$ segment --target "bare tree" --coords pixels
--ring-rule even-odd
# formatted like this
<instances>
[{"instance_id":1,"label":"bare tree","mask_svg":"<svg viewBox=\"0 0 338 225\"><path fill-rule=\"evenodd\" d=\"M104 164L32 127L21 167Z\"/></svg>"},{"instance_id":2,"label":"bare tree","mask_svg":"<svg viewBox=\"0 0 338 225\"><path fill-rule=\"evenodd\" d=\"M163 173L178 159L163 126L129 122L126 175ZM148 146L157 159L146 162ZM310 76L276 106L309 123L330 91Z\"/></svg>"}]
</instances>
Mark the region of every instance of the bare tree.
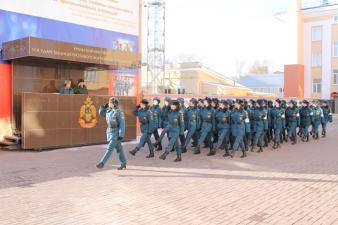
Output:
<instances>
[{"instance_id":1,"label":"bare tree","mask_svg":"<svg viewBox=\"0 0 338 225\"><path fill-rule=\"evenodd\" d=\"M268 74L270 70L271 63L267 60L263 60L263 61L256 60L253 64L249 69L249 72L252 74Z\"/></svg>"}]
</instances>

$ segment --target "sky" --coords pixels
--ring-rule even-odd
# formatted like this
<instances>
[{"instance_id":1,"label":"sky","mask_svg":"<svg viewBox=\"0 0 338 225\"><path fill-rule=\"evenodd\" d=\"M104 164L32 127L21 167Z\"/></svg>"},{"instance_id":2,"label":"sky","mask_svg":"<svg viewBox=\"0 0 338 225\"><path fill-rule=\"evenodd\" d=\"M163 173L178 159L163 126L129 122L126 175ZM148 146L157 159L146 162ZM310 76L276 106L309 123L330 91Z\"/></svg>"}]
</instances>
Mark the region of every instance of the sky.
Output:
<instances>
[{"instance_id":1,"label":"sky","mask_svg":"<svg viewBox=\"0 0 338 225\"><path fill-rule=\"evenodd\" d=\"M286 24L276 19L274 13L286 11L286 0L179 0L166 0L166 58L170 61L179 61L183 59L190 58L200 60L205 65L216 71L221 73L226 76L235 76L236 72L236 64L241 61L245 62L246 70L256 60L269 60L272 70L282 70L289 54L288 44L285 40L286 31ZM143 53L146 53L146 13L144 13L143 24L144 35L143 40Z\"/></svg>"}]
</instances>

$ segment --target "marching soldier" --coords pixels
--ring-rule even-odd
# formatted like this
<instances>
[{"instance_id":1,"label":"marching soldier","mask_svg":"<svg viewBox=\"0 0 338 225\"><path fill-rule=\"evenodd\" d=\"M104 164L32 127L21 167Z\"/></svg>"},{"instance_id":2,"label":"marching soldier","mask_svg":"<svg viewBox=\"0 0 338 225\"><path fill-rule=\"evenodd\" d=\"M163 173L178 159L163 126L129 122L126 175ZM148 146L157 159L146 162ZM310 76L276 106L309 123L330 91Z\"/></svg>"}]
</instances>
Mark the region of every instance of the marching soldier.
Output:
<instances>
[{"instance_id":1,"label":"marching soldier","mask_svg":"<svg viewBox=\"0 0 338 225\"><path fill-rule=\"evenodd\" d=\"M165 149L165 151L159 158L163 160L165 160L167 155L169 154L172 149L175 149L177 154L177 158L173 162L178 162L182 161L181 154L181 149L179 143L179 135L183 134L184 132L184 121L182 116L180 112L180 105L178 101L174 100L171 105L171 109L168 113L168 124L166 129L168 130L169 136L169 142Z\"/></svg>"},{"instance_id":2,"label":"marching soldier","mask_svg":"<svg viewBox=\"0 0 338 225\"><path fill-rule=\"evenodd\" d=\"M147 99L143 99L141 102L134 111L134 115L138 117L140 123L141 135L140 141L138 145L131 151L129 153L134 156L143 146L147 143L149 150L149 155L146 156L146 158L150 158L154 157L154 147L150 139L151 135L154 131L155 128L154 121L152 114L149 109L149 103Z\"/></svg>"},{"instance_id":3,"label":"marching soldier","mask_svg":"<svg viewBox=\"0 0 338 225\"><path fill-rule=\"evenodd\" d=\"M308 142L309 140L309 127L310 127L312 123L312 119L313 113L310 107L310 105L309 101L305 100L304 99L302 108L300 110L300 123L301 129L302 141L304 141Z\"/></svg>"},{"instance_id":4,"label":"marching soldier","mask_svg":"<svg viewBox=\"0 0 338 225\"><path fill-rule=\"evenodd\" d=\"M157 142L159 139L158 127L159 128L161 128L162 124L162 118L161 109L159 103L160 105L160 99L156 97L153 100L153 104L150 108L150 110L152 113L154 121L154 126L155 126L152 134L154 137ZM162 145L160 141L159 143L156 150L160 151L161 149L162 151Z\"/></svg>"},{"instance_id":5,"label":"marching soldier","mask_svg":"<svg viewBox=\"0 0 338 225\"><path fill-rule=\"evenodd\" d=\"M332 114L330 109L327 103L327 101L323 101L321 105L321 106L323 113L323 117L321 122L322 128L322 137L326 137L326 127L328 122L332 123Z\"/></svg>"},{"instance_id":6,"label":"marching soldier","mask_svg":"<svg viewBox=\"0 0 338 225\"><path fill-rule=\"evenodd\" d=\"M292 142L293 145L297 143L297 127L301 126L300 125L300 116L299 111L297 106L297 102L295 100L291 100L289 104L289 108L288 106L285 113L286 115L286 121L287 133L288 137Z\"/></svg>"},{"instance_id":7,"label":"marching soldier","mask_svg":"<svg viewBox=\"0 0 338 225\"><path fill-rule=\"evenodd\" d=\"M229 102L226 100L221 100L220 103L220 108L215 114L216 123L217 131L218 136L216 146L215 146L211 155L215 155L217 150L217 149L221 149L223 146L225 150L224 158L225 157L231 156L230 155L228 151L228 144L230 133L230 123L231 113L229 109Z\"/></svg>"},{"instance_id":8,"label":"marching soldier","mask_svg":"<svg viewBox=\"0 0 338 225\"><path fill-rule=\"evenodd\" d=\"M190 105L187 109L186 113L187 115L186 124L188 131L185 142L184 147L185 148L187 147L190 142L190 140L196 138L197 131L197 127L201 126L200 125L200 119L199 114L198 103L197 99L193 98L190 101Z\"/></svg>"},{"instance_id":9,"label":"marching soldier","mask_svg":"<svg viewBox=\"0 0 338 225\"><path fill-rule=\"evenodd\" d=\"M281 100L281 107L284 111L284 118L282 118L283 126L282 130L281 131L281 143L286 142L288 142L287 134L286 123L285 110L286 112L286 102L285 100Z\"/></svg>"},{"instance_id":10,"label":"marching soldier","mask_svg":"<svg viewBox=\"0 0 338 225\"><path fill-rule=\"evenodd\" d=\"M315 101L311 104L313 105L312 112L313 112L312 121L312 131L313 139L318 140L319 138L319 127L321 123L323 116L323 112L320 106L319 107L319 102Z\"/></svg>"},{"instance_id":11,"label":"marching soldier","mask_svg":"<svg viewBox=\"0 0 338 225\"><path fill-rule=\"evenodd\" d=\"M271 122L274 133L273 139L274 137L274 142L273 149L276 149L280 147L281 139L282 136L281 133L284 126L284 122L283 121L285 117L285 112L283 108L281 108L281 100L277 99L275 102L275 105L273 109L272 107L271 114Z\"/></svg>"},{"instance_id":12,"label":"marching soldier","mask_svg":"<svg viewBox=\"0 0 338 225\"><path fill-rule=\"evenodd\" d=\"M259 149L257 152L263 152L264 139L266 131L268 130L268 113L265 107L265 103L263 99L259 99L258 101L257 99L258 106L259 107L252 111L253 124L255 133L254 137L251 151L255 151L254 150L258 143Z\"/></svg>"},{"instance_id":13,"label":"marching soldier","mask_svg":"<svg viewBox=\"0 0 338 225\"><path fill-rule=\"evenodd\" d=\"M211 105L211 99L207 97L203 100L204 107L201 109L199 114L201 122L200 129L201 131L197 146L196 147L194 151L194 154L200 154L200 146L205 142L203 141L208 140L210 150L209 154L211 153L213 148L212 141L212 135L215 128L215 117L214 110Z\"/></svg>"},{"instance_id":14,"label":"marching soldier","mask_svg":"<svg viewBox=\"0 0 338 225\"><path fill-rule=\"evenodd\" d=\"M216 113L219 109L219 99L217 98L212 98L211 106L213 107L215 113L216 115ZM217 143L218 137L218 131L216 128L213 132L213 142L214 144Z\"/></svg>"},{"instance_id":15,"label":"marching soldier","mask_svg":"<svg viewBox=\"0 0 338 225\"><path fill-rule=\"evenodd\" d=\"M250 130L250 121L247 113L242 107L242 106L243 101L238 99L234 104L234 108L231 113L231 133L233 137L234 141L232 148L233 149L231 154L230 155L231 158L233 158L235 153L239 148L240 147L242 151L242 155L241 158L247 157L245 149L245 147L243 139L246 133L251 131Z\"/></svg>"},{"instance_id":16,"label":"marching soldier","mask_svg":"<svg viewBox=\"0 0 338 225\"><path fill-rule=\"evenodd\" d=\"M108 144L107 149L103 157L100 162L96 167L100 169L103 168L105 164L111 156L113 150L116 149L119 158L120 164L119 170L126 169L126 164L127 164L123 149L120 141L124 138L125 132L125 119L124 114L119 108L119 100L113 96L106 105L100 106L99 111L100 115L106 118L106 120L108 127L106 132Z\"/></svg>"},{"instance_id":17,"label":"marching soldier","mask_svg":"<svg viewBox=\"0 0 338 225\"><path fill-rule=\"evenodd\" d=\"M184 131L187 129L187 125L186 122L187 118L185 105L184 104L185 100L182 98L177 98L178 103L179 101L180 108L179 106L180 110L181 116L184 121ZM186 153L187 151L185 143L186 140L185 139L184 132L183 133L179 135L180 142L182 150L182 153Z\"/></svg>"}]
</instances>

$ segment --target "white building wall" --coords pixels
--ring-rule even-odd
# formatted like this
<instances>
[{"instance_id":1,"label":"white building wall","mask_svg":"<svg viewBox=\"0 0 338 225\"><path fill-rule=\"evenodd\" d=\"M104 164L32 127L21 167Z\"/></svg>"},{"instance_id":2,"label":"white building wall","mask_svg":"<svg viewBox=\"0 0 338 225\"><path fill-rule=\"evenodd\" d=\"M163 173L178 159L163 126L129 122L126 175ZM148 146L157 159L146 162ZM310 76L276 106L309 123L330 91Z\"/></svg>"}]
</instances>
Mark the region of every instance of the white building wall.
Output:
<instances>
[{"instance_id":1,"label":"white building wall","mask_svg":"<svg viewBox=\"0 0 338 225\"><path fill-rule=\"evenodd\" d=\"M310 98L312 93L312 52L311 48L312 44L312 27L321 26L322 28L322 57L321 80L322 84L321 97L323 99L329 99L331 91L330 89L331 79L331 73L332 43L332 35L331 31L332 21L331 19L329 20L325 20L305 23L304 32L304 98Z\"/></svg>"}]
</instances>

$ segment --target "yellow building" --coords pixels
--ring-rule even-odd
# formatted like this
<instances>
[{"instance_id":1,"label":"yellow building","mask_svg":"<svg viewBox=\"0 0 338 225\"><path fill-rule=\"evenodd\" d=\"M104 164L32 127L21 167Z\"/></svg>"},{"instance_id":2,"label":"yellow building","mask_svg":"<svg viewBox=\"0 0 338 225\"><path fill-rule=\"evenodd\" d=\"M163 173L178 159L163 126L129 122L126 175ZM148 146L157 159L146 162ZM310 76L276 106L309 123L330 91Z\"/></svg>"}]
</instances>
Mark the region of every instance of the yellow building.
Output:
<instances>
[{"instance_id":1,"label":"yellow building","mask_svg":"<svg viewBox=\"0 0 338 225\"><path fill-rule=\"evenodd\" d=\"M254 96L252 97L266 96L270 97L273 95L267 95L263 93L255 93L250 89L221 74L216 72L211 69L204 66L198 62L188 62L190 63L170 64L166 65L166 72L165 78L158 78L161 85L158 87L161 93L197 95L212 96ZM149 93L152 89L151 82L147 81L146 76L146 68L143 68L142 75L142 85L144 93Z\"/></svg>"},{"instance_id":2,"label":"yellow building","mask_svg":"<svg viewBox=\"0 0 338 225\"><path fill-rule=\"evenodd\" d=\"M298 29L300 34L302 34L298 40L298 64L304 65L304 98L313 98L330 99L334 94L332 93L338 92L338 0L304 0L302 1L298 0L299 13L297 24L301 24Z\"/></svg>"}]
</instances>

